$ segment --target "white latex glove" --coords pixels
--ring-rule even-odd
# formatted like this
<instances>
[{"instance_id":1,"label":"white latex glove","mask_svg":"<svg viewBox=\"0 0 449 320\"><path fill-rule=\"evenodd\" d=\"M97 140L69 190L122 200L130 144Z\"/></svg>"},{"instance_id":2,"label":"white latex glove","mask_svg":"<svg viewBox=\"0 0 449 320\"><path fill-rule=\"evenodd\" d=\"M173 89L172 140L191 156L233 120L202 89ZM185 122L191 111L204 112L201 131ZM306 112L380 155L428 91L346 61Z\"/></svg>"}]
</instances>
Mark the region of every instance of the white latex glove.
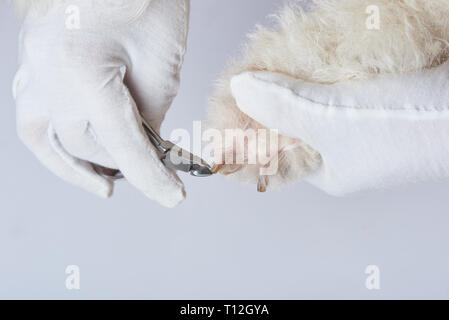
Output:
<instances>
[{"instance_id":1,"label":"white latex glove","mask_svg":"<svg viewBox=\"0 0 449 320\"><path fill-rule=\"evenodd\" d=\"M25 18L20 38L20 67L16 77L13 90L17 105L17 123L19 136L45 166L61 178L102 197L109 197L113 191L113 181L98 174L93 164L120 170L128 181L150 198L168 207L174 207L185 198L184 186L175 174L163 166L155 150L142 129L140 114L158 131L179 86L179 73L185 52L189 11L189 0L114 0L106 1L76 0L56 0L46 14L31 10ZM128 69L124 81L120 70L124 66Z\"/></svg>"},{"instance_id":2,"label":"white latex glove","mask_svg":"<svg viewBox=\"0 0 449 320\"><path fill-rule=\"evenodd\" d=\"M233 93L241 110L248 115L269 128L278 129L281 134L302 139L322 155L323 165L319 170L306 179L314 185L330 194L340 195L371 188L385 188L406 183L429 180L438 180L449 176L449 62L436 68L415 74L378 77L369 81L353 81L332 85L318 85L297 80L281 74L264 72L248 72L234 77L231 84Z\"/></svg>"}]
</instances>

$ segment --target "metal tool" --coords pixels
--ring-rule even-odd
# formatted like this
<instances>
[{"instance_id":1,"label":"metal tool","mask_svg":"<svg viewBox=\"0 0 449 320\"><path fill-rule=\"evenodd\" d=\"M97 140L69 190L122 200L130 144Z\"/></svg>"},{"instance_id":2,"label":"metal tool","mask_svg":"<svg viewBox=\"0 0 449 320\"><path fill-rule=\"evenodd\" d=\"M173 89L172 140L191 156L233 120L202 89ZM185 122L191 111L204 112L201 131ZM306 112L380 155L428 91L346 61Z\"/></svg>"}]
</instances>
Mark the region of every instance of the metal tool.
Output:
<instances>
[{"instance_id":1,"label":"metal tool","mask_svg":"<svg viewBox=\"0 0 449 320\"><path fill-rule=\"evenodd\" d=\"M163 140L157 132L147 123L143 119L143 127L151 141L158 151L162 162L164 163L167 168L175 169L175 170L189 173L193 176L198 177L207 177L213 175L211 167L202 159L183 149L169 141Z\"/></svg>"},{"instance_id":2,"label":"metal tool","mask_svg":"<svg viewBox=\"0 0 449 320\"><path fill-rule=\"evenodd\" d=\"M149 124L142 120L142 124L145 131L153 145L156 147L159 156L161 160L167 168L175 169L175 170L189 173L193 176L198 177L207 177L213 175L213 171L209 165L202 159L183 149L171 142L163 140L160 136ZM124 175L118 170L111 169L96 165L95 170L100 174L110 179L117 180L123 179Z\"/></svg>"}]
</instances>

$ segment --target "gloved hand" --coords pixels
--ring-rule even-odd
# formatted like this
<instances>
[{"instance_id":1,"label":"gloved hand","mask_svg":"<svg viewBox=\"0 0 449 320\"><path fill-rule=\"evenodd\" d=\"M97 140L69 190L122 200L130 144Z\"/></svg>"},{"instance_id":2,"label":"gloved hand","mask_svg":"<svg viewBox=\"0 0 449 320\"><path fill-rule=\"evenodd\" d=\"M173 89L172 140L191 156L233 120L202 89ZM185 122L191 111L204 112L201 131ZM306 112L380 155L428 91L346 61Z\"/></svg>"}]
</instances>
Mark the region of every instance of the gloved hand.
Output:
<instances>
[{"instance_id":1,"label":"gloved hand","mask_svg":"<svg viewBox=\"0 0 449 320\"><path fill-rule=\"evenodd\" d=\"M437 180L449 177L449 61L441 66L428 70L412 74L380 76L372 80L363 81L357 80L331 85L321 85L303 82L278 73L260 72L247 72L234 77L231 84L233 94L240 109L249 116L269 128L278 129L280 134L301 139L321 154L323 163L320 169L306 179L314 185L332 195L342 195L360 190L376 188L385 188L407 183L430 180Z\"/></svg>"},{"instance_id":2,"label":"gloved hand","mask_svg":"<svg viewBox=\"0 0 449 320\"><path fill-rule=\"evenodd\" d=\"M189 0L115 0L105 1L75 0L71 1L55 0L47 12L40 12L35 8L30 9L25 18L20 38L20 67L15 80L13 91L17 106L17 123L19 136L43 164L61 178L102 197L109 197L113 191L113 181L98 173L99 166L120 170L128 181L150 198L168 207L174 207L185 198L183 185L175 174L163 166L155 150L142 129L140 114L154 129L159 130L166 113L177 92L179 84L179 74L185 51L188 26ZM122 68L126 66L126 76L122 79Z\"/></svg>"}]
</instances>

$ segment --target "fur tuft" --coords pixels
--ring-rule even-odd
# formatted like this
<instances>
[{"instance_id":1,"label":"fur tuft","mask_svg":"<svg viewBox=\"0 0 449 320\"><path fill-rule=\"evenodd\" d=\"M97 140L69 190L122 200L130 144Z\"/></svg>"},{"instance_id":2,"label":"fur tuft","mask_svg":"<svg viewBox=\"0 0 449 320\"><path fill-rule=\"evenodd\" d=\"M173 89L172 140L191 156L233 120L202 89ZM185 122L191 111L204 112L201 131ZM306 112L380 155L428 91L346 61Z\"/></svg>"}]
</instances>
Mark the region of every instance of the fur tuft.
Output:
<instances>
[{"instance_id":1,"label":"fur tuft","mask_svg":"<svg viewBox=\"0 0 449 320\"><path fill-rule=\"evenodd\" d=\"M208 120L208 127L221 130L237 128L244 129L252 128L256 130L262 126L239 111L230 89L230 80L234 75L251 70L278 72L305 81L326 84L330 84L353 79L368 79L380 74L394 74L418 71L436 66L448 59L449 23L449 0L313 0L308 13L300 6L302 1L291 2L275 17L276 23L274 28L257 27L255 32L249 36L249 42L245 49L241 58L232 62L228 69L219 79L214 93L211 99ZM225 165L217 167L220 172L240 181L251 183L259 183L259 189L263 191L266 185L277 188L303 177L319 167L321 161L319 153L308 146L306 142L286 137L279 136L279 170L276 175L265 177L259 176L258 165ZM380 30L373 30L366 27L367 8L374 5L380 9ZM228 153L238 153L242 150L228 150L222 149L223 157Z\"/></svg>"}]
</instances>

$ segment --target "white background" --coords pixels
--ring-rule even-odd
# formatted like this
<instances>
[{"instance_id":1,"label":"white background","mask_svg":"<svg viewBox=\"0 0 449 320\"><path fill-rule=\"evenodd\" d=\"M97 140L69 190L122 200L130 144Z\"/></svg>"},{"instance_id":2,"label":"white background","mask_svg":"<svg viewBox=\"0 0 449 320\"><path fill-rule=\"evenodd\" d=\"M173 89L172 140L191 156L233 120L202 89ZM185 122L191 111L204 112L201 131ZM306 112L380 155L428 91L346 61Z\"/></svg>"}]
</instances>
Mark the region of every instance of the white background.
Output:
<instances>
[{"instance_id":1,"label":"white background","mask_svg":"<svg viewBox=\"0 0 449 320\"><path fill-rule=\"evenodd\" d=\"M0 5L0 167L2 171L0 189L0 298L153 298L250 299L263 298L288 299L311 298L449 298L449 292L449 183L424 184L387 191L363 193L340 199L327 196L305 184L299 183L278 193L256 194L256 186L241 186L216 177L202 180L183 175L188 193L187 201L175 210L164 209L147 199L126 183L120 183L112 200L101 200L58 180L37 162L16 137L14 107L10 90L16 67L18 25L10 8L2 1ZM204 119L206 105L214 80L230 58L238 53L247 33L258 23L269 23L266 17L282 4L282 0L192 0L191 28L180 93L167 117L163 130L166 136L174 128L192 129L192 121ZM65 267L73 264L81 267L81 291L68 291L65 286ZM370 291L365 288L365 267L373 264L381 267L381 291Z\"/></svg>"}]
</instances>

